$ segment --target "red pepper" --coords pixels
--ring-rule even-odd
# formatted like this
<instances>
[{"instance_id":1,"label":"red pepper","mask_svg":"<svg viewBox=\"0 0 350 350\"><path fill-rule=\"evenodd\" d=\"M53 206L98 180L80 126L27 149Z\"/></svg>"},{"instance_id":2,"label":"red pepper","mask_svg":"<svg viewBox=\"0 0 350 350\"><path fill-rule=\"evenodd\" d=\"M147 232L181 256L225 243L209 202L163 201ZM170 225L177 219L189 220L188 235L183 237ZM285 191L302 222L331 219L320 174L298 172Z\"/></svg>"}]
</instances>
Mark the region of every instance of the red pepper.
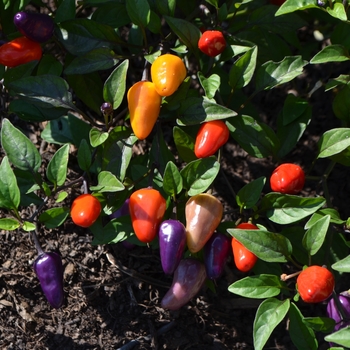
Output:
<instances>
[{"instance_id":1,"label":"red pepper","mask_svg":"<svg viewBox=\"0 0 350 350\"><path fill-rule=\"evenodd\" d=\"M221 146L222 146L228 141L229 135L229 130L227 126L223 121L219 120L214 120L202 124L197 134L195 144L194 151L197 158L203 158L208 157L215 154Z\"/></svg>"},{"instance_id":2,"label":"red pepper","mask_svg":"<svg viewBox=\"0 0 350 350\"><path fill-rule=\"evenodd\" d=\"M91 226L97 219L100 214L101 210L101 204L97 198L90 194L82 194L75 199L72 204L70 213L73 221L76 225L86 228Z\"/></svg>"},{"instance_id":3,"label":"red pepper","mask_svg":"<svg viewBox=\"0 0 350 350\"><path fill-rule=\"evenodd\" d=\"M233 237L232 240L232 248L234 257L234 261L237 268L239 270L243 272L247 272L251 270L254 266L257 260L257 256L247 249L243 244L238 241ZM258 229L258 227L253 224L249 223L242 223L237 226L237 228L241 229L246 230Z\"/></svg>"},{"instance_id":4,"label":"red pepper","mask_svg":"<svg viewBox=\"0 0 350 350\"><path fill-rule=\"evenodd\" d=\"M327 268L315 265L306 268L298 275L297 282L297 288L301 298L304 302L309 303L316 303L321 302L327 299L332 293L334 289L335 284L335 280L333 275Z\"/></svg>"},{"instance_id":5,"label":"red pepper","mask_svg":"<svg viewBox=\"0 0 350 350\"><path fill-rule=\"evenodd\" d=\"M144 188L134 192L130 197L129 208L132 224L135 234L140 241L145 243L149 243L154 240L158 232L159 227L166 210L166 201L160 193L160 192L152 188Z\"/></svg>"},{"instance_id":6,"label":"red pepper","mask_svg":"<svg viewBox=\"0 0 350 350\"><path fill-rule=\"evenodd\" d=\"M221 31L212 30L212 31L209 30L204 32L198 42L198 48L205 54L211 57L215 57L223 52L226 46L226 41Z\"/></svg>"},{"instance_id":7,"label":"red pepper","mask_svg":"<svg viewBox=\"0 0 350 350\"><path fill-rule=\"evenodd\" d=\"M14 67L36 60L40 60L42 56L42 50L40 44L29 39L25 37L20 37L11 41L0 46L0 64L9 67Z\"/></svg>"},{"instance_id":8,"label":"red pepper","mask_svg":"<svg viewBox=\"0 0 350 350\"><path fill-rule=\"evenodd\" d=\"M297 194L303 189L305 181L305 176L304 172L301 167L295 164L289 163L284 163L277 167L273 172L270 178L270 184L272 191L287 194Z\"/></svg>"}]
</instances>

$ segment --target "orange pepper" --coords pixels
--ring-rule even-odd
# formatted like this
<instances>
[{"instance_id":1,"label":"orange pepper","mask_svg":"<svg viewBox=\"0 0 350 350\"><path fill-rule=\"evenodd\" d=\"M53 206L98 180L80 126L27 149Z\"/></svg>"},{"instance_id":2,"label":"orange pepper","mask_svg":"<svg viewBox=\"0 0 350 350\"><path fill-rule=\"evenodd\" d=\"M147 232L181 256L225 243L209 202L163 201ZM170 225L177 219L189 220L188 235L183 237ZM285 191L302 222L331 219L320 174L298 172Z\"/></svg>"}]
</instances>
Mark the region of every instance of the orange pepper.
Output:
<instances>
[{"instance_id":1,"label":"orange pepper","mask_svg":"<svg viewBox=\"0 0 350 350\"><path fill-rule=\"evenodd\" d=\"M186 68L181 58L175 55L169 54L165 54L160 56L155 60L151 66L151 77L157 91L159 95L164 96L169 96L173 94L178 88L185 78L187 74Z\"/></svg>"},{"instance_id":2,"label":"orange pepper","mask_svg":"<svg viewBox=\"0 0 350 350\"><path fill-rule=\"evenodd\" d=\"M153 83L148 81L141 81L136 83L128 90L127 97L130 116L131 126L136 137L142 140L148 137L152 130L156 122L159 115L161 103L161 96L157 92Z\"/></svg>"}]
</instances>

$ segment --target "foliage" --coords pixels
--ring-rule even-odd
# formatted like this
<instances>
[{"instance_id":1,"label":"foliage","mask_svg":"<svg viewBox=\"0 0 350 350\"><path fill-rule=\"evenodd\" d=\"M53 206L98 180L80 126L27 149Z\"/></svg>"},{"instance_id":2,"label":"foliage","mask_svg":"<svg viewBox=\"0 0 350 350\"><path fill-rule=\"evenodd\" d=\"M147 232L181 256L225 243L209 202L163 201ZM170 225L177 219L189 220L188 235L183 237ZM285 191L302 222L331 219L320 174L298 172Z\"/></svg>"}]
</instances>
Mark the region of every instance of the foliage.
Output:
<instances>
[{"instance_id":1,"label":"foliage","mask_svg":"<svg viewBox=\"0 0 350 350\"><path fill-rule=\"evenodd\" d=\"M73 202L70 189L84 185L101 202L102 212L98 220L89 228L93 236L93 244L110 244L125 240L142 245L135 235L129 216L109 220L109 215L119 209L132 192L151 186L159 191L168 205L163 220L169 219L174 214L185 225L185 204L190 197L215 189L221 169L221 151L210 157L198 159L194 153L195 136L203 122L222 119L228 127L231 139L250 157L264 158L272 165L283 163L298 146L313 117L310 99L312 92L288 95L278 116L270 124L261 118L253 103L253 98L268 91L273 94L279 86L302 80L304 71L310 67L337 64L349 61L349 5L347 1L287 0L279 7L264 0L227 1L211 0L196 2L180 0L128 0L110 1L80 0L76 9L69 1L56 0L57 9L39 1L4 1L0 2L0 16L3 35L10 40L20 35L12 21L14 15L32 3L55 20L54 36L42 45L43 58L10 68L1 65L0 74L10 99L1 126L1 147L4 154L0 166L0 206L6 214L0 220L0 229L33 231L39 226L54 229L70 220L69 208L61 203ZM232 293L250 298L263 298L256 314L253 336L255 349L262 349L277 325L287 317L290 322L289 333L297 349L318 349L316 333L322 329L327 340L345 347L350 347L349 329L342 329L333 333L334 324L328 318L304 317L300 310L296 285L280 279L274 267L278 263L282 270L291 262L299 272L303 265L326 264L339 281L347 278L350 271L349 240L344 231L350 224L349 218L341 218L325 190L323 196L308 197L269 192L267 179L259 176L232 195L232 206L238 206L239 218L230 213L231 221L222 222L219 227L230 237L234 237L266 264L264 273L254 272L229 286ZM143 79L148 79L151 65L159 56L168 53L179 56L186 65L187 77L173 94L162 98L160 112L151 134L143 142L136 137L131 126L126 95L129 88ZM320 135L312 166L322 159L329 162L329 171L319 179L327 189L327 179L335 163L350 167L350 131L349 76L346 71L337 77L327 77L321 84L332 98L332 109L339 126ZM56 152L47 164L33 143L15 123L12 114L29 123L45 122L40 137L56 147ZM222 31L227 43L224 51L216 57L207 57L197 46L202 28ZM322 37L328 45L322 46L313 38L303 42L298 35L302 29L313 30L315 23L322 23ZM259 226L259 231L236 229L236 221L248 217ZM77 179L67 180L74 156L74 167L80 174ZM134 145L142 145L145 154L135 156ZM23 214L30 205L36 208L31 217ZM100 106L107 101L111 106L111 111L101 111ZM158 248L157 238L148 244Z\"/></svg>"}]
</instances>

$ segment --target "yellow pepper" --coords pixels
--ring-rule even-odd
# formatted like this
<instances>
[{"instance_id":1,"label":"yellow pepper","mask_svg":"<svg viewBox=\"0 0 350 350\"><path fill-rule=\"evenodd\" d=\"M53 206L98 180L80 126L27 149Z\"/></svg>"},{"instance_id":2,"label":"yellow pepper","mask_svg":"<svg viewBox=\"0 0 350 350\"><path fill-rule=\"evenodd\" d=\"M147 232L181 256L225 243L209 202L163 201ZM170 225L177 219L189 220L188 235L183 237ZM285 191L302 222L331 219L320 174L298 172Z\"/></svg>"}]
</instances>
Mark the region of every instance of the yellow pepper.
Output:
<instances>
[{"instance_id":1,"label":"yellow pepper","mask_svg":"<svg viewBox=\"0 0 350 350\"><path fill-rule=\"evenodd\" d=\"M178 88L185 78L187 74L186 68L181 58L175 55L169 54L165 54L160 56L155 60L151 66L151 77L157 91L159 95L164 96L169 96L173 94Z\"/></svg>"},{"instance_id":2,"label":"yellow pepper","mask_svg":"<svg viewBox=\"0 0 350 350\"><path fill-rule=\"evenodd\" d=\"M127 94L128 106L129 109L131 126L136 137L142 140L148 137L152 130L156 122L159 115L162 97L157 92L153 83L149 81L141 81L136 83L129 89Z\"/></svg>"}]
</instances>

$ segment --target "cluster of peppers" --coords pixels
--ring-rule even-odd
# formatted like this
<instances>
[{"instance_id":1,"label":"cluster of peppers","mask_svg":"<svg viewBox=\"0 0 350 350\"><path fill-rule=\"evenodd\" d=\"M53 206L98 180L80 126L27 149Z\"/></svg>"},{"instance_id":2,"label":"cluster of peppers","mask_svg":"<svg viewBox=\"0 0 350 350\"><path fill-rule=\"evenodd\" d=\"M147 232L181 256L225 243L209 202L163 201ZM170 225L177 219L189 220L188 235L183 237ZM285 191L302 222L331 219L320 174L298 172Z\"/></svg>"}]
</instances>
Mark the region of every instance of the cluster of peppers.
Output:
<instances>
[{"instance_id":1,"label":"cluster of peppers","mask_svg":"<svg viewBox=\"0 0 350 350\"><path fill-rule=\"evenodd\" d=\"M54 28L54 21L50 16L40 13L33 13L21 11L14 16L14 23L19 32L23 35L1 45L0 48L0 64L12 68L35 60L39 61L42 56L42 49L41 44L49 40L53 36Z\"/></svg>"},{"instance_id":2,"label":"cluster of peppers","mask_svg":"<svg viewBox=\"0 0 350 350\"><path fill-rule=\"evenodd\" d=\"M151 133L159 115L162 101L162 97L170 96L176 91L187 75L186 67L180 57L170 54L165 54L156 58L151 67L151 77L152 81L142 80L136 83L128 90L127 97L131 127L136 137L141 140L147 138Z\"/></svg>"}]
</instances>

